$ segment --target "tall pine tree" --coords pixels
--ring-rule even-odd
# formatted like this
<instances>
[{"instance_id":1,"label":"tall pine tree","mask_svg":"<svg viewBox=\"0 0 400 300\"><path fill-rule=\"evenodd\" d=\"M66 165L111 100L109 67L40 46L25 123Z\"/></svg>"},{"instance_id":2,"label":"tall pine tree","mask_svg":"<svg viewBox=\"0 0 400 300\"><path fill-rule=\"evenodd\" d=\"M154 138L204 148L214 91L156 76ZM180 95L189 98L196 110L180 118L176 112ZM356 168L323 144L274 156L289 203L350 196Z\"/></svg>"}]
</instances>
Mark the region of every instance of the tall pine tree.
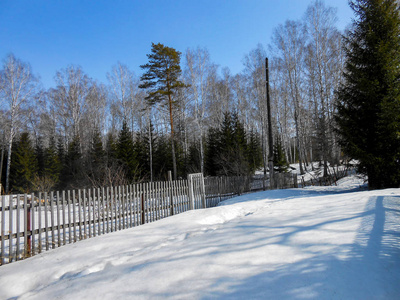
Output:
<instances>
[{"instance_id":1,"label":"tall pine tree","mask_svg":"<svg viewBox=\"0 0 400 300\"><path fill-rule=\"evenodd\" d=\"M345 50L347 58L345 68L345 81L341 86L338 93L339 97L338 110L336 119L343 149L350 157L360 161L360 169L368 175L369 187L372 189L390 187L399 187L400 183L400 62L400 24L399 9L397 1L389 0L356 0L350 4L356 15L352 28L345 38Z\"/></svg>"},{"instance_id":2,"label":"tall pine tree","mask_svg":"<svg viewBox=\"0 0 400 300\"><path fill-rule=\"evenodd\" d=\"M180 62L181 52L177 51L173 48L165 46L160 43L156 44L152 43L151 54L146 55L150 61L146 64L140 67L146 71L141 78L142 84L138 87L148 89L148 95L146 98L151 106L156 103L163 102L168 106L170 120L171 136L171 149L172 153L174 179L177 179L177 160L175 151L174 124L173 112L176 101L173 97L180 88L185 87L184 83L179 80L181 73Z\"/></svg>"}]
</instances>

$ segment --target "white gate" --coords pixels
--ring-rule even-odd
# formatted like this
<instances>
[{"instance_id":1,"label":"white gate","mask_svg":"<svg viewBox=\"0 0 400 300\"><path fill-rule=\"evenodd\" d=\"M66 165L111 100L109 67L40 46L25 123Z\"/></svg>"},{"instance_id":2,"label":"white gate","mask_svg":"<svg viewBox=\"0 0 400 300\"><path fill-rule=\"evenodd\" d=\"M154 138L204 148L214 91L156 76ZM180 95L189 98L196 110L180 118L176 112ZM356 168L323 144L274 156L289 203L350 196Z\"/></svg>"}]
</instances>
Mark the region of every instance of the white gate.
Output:
<instances>
[{"instance_id":1,"label":"white gate","mask_svg":"<svg viewBox=\"0 0 400 300\"><path fill-rule=\"evenodd\" d=\"M189 192L189 197L190 201L189 203L190 207L189 207L191 210L196 209L202 208L206 208L206 202L205 191L204 178L202 173L196 173L194 174L189 174L188 176Z\"/></svg>"}]
</instances>

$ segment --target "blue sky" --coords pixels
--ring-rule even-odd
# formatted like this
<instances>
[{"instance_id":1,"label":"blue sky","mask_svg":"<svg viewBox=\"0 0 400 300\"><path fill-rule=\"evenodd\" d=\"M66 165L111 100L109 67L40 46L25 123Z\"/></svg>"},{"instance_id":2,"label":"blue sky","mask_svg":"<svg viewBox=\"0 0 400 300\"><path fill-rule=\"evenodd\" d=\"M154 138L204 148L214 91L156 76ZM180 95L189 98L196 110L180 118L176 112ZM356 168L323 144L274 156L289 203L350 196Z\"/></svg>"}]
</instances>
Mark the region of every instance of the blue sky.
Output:
<instances>
[{"instance_id":1,"label":"blue sky","mask_svg":"<svg viewBox=\"0 0 400 300\"><path fill-rule=\"evenodd\" d=\"M147 62L146 54L150 53L151 43L159 42L183 52L188 48L205 47L209 50L212 61L222 67L229 67L233 74L238 73L242 70L242 60L244 55L248 53L260 43L266 46L270 42L273 29L287 20L297 20L302 18L311 0L185 0L129 0L4 0L0 0L0 57L2 61L9 52L22 60L31 64L34 73L39 75L45 88L53 87L55 72L70 65L80 65L87 75L106 84L106 74L118 61L127 65L137 76L141 75L140 65ZM338 28L342 30L349 24L353 15L346 0L325 0L326 5L337 7Z\"/></svg>"}]
</instances>

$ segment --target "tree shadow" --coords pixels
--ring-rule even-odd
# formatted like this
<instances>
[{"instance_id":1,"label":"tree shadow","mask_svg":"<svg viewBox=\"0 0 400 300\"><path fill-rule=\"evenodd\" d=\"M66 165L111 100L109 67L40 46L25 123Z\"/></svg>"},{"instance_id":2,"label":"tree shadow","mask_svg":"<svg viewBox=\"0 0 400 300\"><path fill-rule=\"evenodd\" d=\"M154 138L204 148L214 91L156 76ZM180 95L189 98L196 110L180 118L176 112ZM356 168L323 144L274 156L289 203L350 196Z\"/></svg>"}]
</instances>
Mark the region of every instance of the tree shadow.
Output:
<instances>
[{"instance_id":1,"label":"tree shadow","mask_svg":"<svg viewBox=\"0 0 400 300\"><path fill-rule=\"evenodd\" d=\"M229 292L210 292L201 299L338 299L399 299L400 295L400 233L399 222L400 212L394 204L399 201L400 197L388 196L370 197L364 212L358 216L362 218L361 225L357 232L355 240L348 253L343 257L330 253L317 255L310 259L306 259L290 264L284 264L278 267L274 267L272 271L268 271L240 280L227 276L218 280L210 291L219 286L230 285ZM324 225L322 223L309 227L298 228L283 235L279 244L283 243L288 237L301 231L305 232ZM339 222L349 220L349 217L336 221ZM390 225L397 230L388 230Z\"/></svg>"},{"instance_id":2,"label":"tree shadow","mask_svg":"<svg viewBox=\"0 0 400 300\"><path fill-rule=\"evenodd\" d=\"M357 187L352 187L344 191L343 188L338 189L332 186L331 189L324 188L316 189L306 189L308 188L303 189L299 188L289 189L273 190L261 191L243 195L228 199L220 202L220 205L229 205L249 201L250 198L252 201L261 200L291 199L307 197L314 197L332 195L338 195L348 193L361 192L366 190L363 186Z\"/></svg>"}]
</instances>

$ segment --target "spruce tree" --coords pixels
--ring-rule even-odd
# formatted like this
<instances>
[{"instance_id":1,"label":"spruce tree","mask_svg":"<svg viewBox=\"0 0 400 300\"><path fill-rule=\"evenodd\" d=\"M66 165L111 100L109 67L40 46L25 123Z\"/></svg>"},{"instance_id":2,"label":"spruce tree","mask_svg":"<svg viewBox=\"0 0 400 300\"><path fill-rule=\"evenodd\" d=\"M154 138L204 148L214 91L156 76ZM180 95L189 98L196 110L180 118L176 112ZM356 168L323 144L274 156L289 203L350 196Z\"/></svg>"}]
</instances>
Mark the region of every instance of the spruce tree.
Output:
<instances>
[{"instance_id":1,"label":"spruce tree","mask_svg":"<svg viewBox=\"0 0 400 300\"><path fill-rule=\"evenodd\" d=\"M119 134L117 145L117 157L120 163L124 166L126 173L127 179L131 181L134 180L137 169L137 164L135 155L134 150L134 146L131 132L127 125L126 121L124 121L123 126Z\"/></svg>"},{"instance_id":2,"label":"spruce tree","mask_svg":"<svg viewBox=\"0 0 400 300\"><path fill-rule=\"evenodd\" d=\"M233 148L229 151L232 158L231 163L231 171L232 175L248 175L250 172L250 167L248 159L248 153L247 134L243 123L239 119L239 115L235 112L231 114L232 122L232 126L234 134L233 143Z\"/></svg>"},{"instance_id":3,"label":"spruce tree","mask_svg":"<svg viewBox=\"0 0 400 300\"><path fill-rule=\"evenodd\" d=\"M50 137L49 147L45 150L44 169L44 179L51 182L55 185L59 183L60 171L61 173L62 165L57 149L54 137Z\"/></svg>"},{"instance_id":4,"label":"spruce tree","mask_svg":"<svg viewBox=\"0 0 400 300\"><path fill-rule=\"evenodd\" d=\"M33 182L37 173L37 162L33 146L29 137L29 133L25 132L22 133L18 142L17 143L15 151L13 153L12 176L11 178L12 188L13 191L21 193L27 193L32 192L33 186Z\"/></svg>"},{"instance_id":5,"label":"spruce tree","mask_svg":"<svg viewBox=\"0 0 400 300\"><path fill-rule=\"evenodd\" d=\"M215 176L220 173L220 161L219 154L221 150L221 145L220 141L221 135L219 130L215 128L209 128L206 139L205 148L205 171L207 175L211 176Z\"/></svg>"},{"instance_id":6,"label":"spruce tree","mask_svg":"<svg viewBox=\"0 0 400 300\"><path fill-rule=\"evenodd\" d=\"M95 130L93 134L91 143L90 144L89 155L90 163L92 168L96 168L97 166L102 164L104 161L105 152L103 148L103 142L102 144L101 134L99 130Z\"/></svg>"},{"instance_id":7,"label":"spruce tree","mask_svg":"<svg viewBox=\"0 0 400 300\"><path fill-rule=\"evenodd\" d=\"M45 156L42 137L39 136L36 142L35 153L37 161L37 165L38 169L37 170L39 177L43 176L44 172Z\"/></svg>"},{"instance_id":8,"label":"spruce tree","mask_svg":"<svg viewBox=\"0 0 400 300\"><path fill-rule=\"evenodd\" d=\"M236 113L225 113L224 118L219 128L210 128L207 135L206 141L205 164L206 173L212 176L218 175L233 176L248 175L252 170L249 155L249 146L247 142L247 135L243 124Z\"/></svg>"},{"instance_id":9,"label":"spruce tree","mask_svg":"<svg viewBox=\"0 0 400 300\"><path fill-rule=\"evenodd\" d=\"M77 186L81 186L82 178L83 165L82 154L80 150L80 141L79 136L75 136L68 146L68 150L65 157L65 161L62 172L62 188L68 187L72 188L76 188Z\"/></svg>"},{"instance_id":10,"label":"spruce tree","mask_svg":"<svg viewBox=\"0 0 400 300\"><path fill-rule=\"evenodd\" d=\"M338 131L341 137L341 144L346 154L360 162L360 170L365 172L368 176L369 186L372 189L390 187L399 187L400 183L400 62L400 24L399 9L397 1L389 0L358 0L350 3L356 15L352 28L344 39L346 56L345 79L338 92L339 100L336 118Z\"/></svg>"},{"instance_id":11,"label":"spruce tree","mask_svg":"<svg viewBox=\"0 0 400 300\"><path fill-rule=\"evenodd\" d=\"M162 135L159 136L155 145L154 154L154 165L153 167L155 180L168 180L168 171L172 168L171 145L167 137Z\"/></svg>"},{"instance_id":12,"label":"spruce tree","mask_svg":"<svg viewBox=\"0 0 400 300\"><path fill-rule=\"evenodd\" d=\"M100 132L97 128L93 133L89 151L87 157L87 169L86 171L90 181L91 181L91 184L98 183L102 182L102 178L104 175L104 168L106 164L105 159L106 154L104 150Z\"/></svg>"},{"instance_id":13,"label":"spruce tree","mask_svg":"<svg viewBox=\"0 0 400 300\"><path fill-rule=\"evenodd\" d=\"M289 165L286 159L285 151L284 150L280 136L278 135L276 139L276 141L274 145L273 153L274 167L279 170L277 171L280 172L287 172L289 167Z\"/></svg>"},{"instance_id":14,"label":"spruce tree","mask_svg":"<svg viewBox=\"0 0 400 300\"><path fill-rule=\"evenodd\" d=\"M262 151L261 142L259 137L257 133L253 130L251 130L249 134L249 140L247 153L247 157L249 165L250 170L252 173L262 166L263 164Z\"/></svg>"},{"instance_id":15,"label":"spruce tree","mask_svg":"<svg viewBox=\"0 0 400 300\"><path fill-rule=\"evenodd\" d=\"M201 172L201 160L200 147L200 143L195 142L195 143L190 144L188 151L189 151L186 164L187 164L187 169L188 173L197 173Z\"/></svg>"},{"instance_id":16,"label":"spruce tree","mask_svg":"<svg viewBox=\"0 0 400 300\"><path fill-rule=\"evenodd\" d=\"M114 138L113 134L112 133L108 133L107 135L106 142L105 152L107 164L109 167L114 163L117 158L117 142Z\"/></svg>"},{"instance_id":17,"label":"spruce tree","mask_svg":"<svg viewBox=\"0 0 400 300\"><path fill-rule=\"evenodd\" d=\"M137 176L137 180L144 179L144 178L149 179L148 173L149 174L150 173L149 146L149 142L148 135L145 133L138 133L136 136L134 143L134 154L136 158L138 165Z\"/></svg>"}]
</instances>

